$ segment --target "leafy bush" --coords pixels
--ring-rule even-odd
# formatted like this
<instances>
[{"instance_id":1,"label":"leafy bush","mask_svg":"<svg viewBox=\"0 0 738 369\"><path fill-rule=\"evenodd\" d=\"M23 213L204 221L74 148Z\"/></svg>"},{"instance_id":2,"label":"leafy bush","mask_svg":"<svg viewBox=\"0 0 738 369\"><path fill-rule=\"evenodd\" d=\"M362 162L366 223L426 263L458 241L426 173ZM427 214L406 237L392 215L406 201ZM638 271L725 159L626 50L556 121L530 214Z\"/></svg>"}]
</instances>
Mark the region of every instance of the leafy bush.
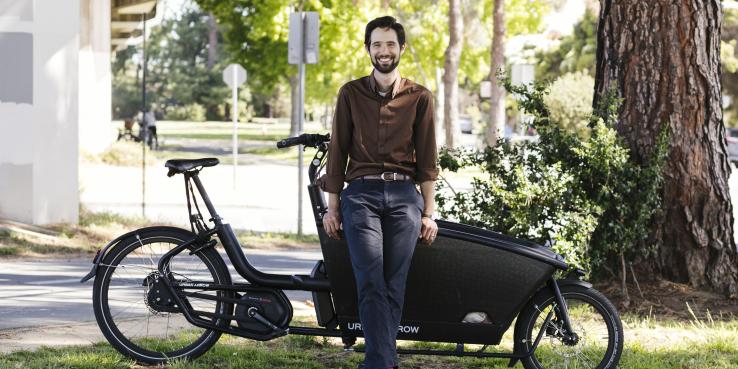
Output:
<instances>
[{"instance_id":1,"label":"leafy bush","mask_svg":"<svg viewBox=\"0 0 738 369\"><path fill-rule=\"evenodd\" d=\"M448 194L448 189L439 180L436 198L441 216L552 246L554 250L564 255L571 265L589 271L649 252L649 248L635 247L636 243L647 236L649 222L661 203L662 170L668 148L668 133L663 131L650 161L643 166L638 165L614 129L619 102L612 95L605 97L586 127L586 138L560 128L545 102L547 87L541 83L531 87L513 86L505 80L506 88L518 96L520 106L534 118L531 124L540 135L538 143L509 144L501 140L482 151L455 151L443 149L440 156L440 168L454 172L465 167L477 167L483 172L483 176L474 178L471 191Z\"/></svg>"},{"instance_id":2,"label":"leafy bush","mask_svg":"<svg viewBox=\"0 0 738 369\"><path fill-rule=\"evenodd\" d=\"M206 112L205 108L201 105L196 103L193 103L182 106L176 106L169 109L165 116L165 120L192 121L201 122L206 120Z\"/></svg>"},{"instance_id":3,"label":"leafy bush","mask_svg":"<svg viewBox=\"0 0 738 369\"><path fill-rule=\"evenodd\" d=\"M581 137L586 138L590 131L588 124L592 114L592 93L594 86L594 79L584 72L566 73L553 82L550 87L550 93L545 96L544 101L549 109L551 121L555 123L568 132L575 133Z\"/></svg>"}]
</instances>

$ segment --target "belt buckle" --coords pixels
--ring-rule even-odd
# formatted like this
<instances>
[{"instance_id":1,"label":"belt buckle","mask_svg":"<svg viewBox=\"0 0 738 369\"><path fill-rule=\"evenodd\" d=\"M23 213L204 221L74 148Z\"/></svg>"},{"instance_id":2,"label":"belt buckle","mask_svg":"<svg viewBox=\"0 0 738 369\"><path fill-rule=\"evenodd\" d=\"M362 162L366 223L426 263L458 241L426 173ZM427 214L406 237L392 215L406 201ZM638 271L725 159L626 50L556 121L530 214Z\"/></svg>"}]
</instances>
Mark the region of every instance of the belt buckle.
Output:
<instances>
[{"instance_id":1,"label":"belt buckle","mask_svg":"<svg viewBox=\"0 0 738 369\"><path fill-rule=\"evenodd\" d=\"M383 172L381 175L382 180L387 181L396 181L397 179L397 173L393 172ZM385 177L386 173L387 174L391 174L393 176L390 178Z\"/></svg>"}]
</instances>

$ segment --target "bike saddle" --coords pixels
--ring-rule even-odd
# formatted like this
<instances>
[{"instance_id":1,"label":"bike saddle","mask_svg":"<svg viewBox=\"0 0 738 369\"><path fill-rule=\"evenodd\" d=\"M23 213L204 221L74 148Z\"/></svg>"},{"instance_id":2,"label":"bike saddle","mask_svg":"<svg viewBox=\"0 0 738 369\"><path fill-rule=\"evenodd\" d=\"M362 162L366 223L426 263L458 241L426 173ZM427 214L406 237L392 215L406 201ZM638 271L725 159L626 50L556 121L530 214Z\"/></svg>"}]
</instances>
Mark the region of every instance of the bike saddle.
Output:
<instances>
[{"instance_id":1,"label":"bike saddle","mask_svg":"<svg viewBox=\"0 0 738 369\"><path fill-rule=\"evenodd\" d=\"M170 177L176 174L183 173L198 167L210 167L219 164L219 160L216 158L203 158L199 159L172 159L165 162L165 167L169 168L168 176Z\"/></svg>"}]
</instances>

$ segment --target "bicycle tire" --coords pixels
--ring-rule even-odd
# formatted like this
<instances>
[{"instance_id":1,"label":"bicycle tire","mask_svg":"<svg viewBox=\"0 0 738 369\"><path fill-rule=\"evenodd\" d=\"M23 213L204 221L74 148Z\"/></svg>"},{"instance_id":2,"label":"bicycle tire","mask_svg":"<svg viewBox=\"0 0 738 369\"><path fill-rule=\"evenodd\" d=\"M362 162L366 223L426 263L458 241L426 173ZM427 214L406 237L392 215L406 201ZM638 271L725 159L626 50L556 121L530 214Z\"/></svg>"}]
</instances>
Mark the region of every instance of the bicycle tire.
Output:
<instances>
[{"instance_id":1,"label":"bicycle tire","mask_svg":"<svg viewBox=\"0 0 738 369\"><path fill-rule=\"evenodd\" d=\"M577 285L563 285L560 289L567 305L572 327L578 335L578 342L572 345L564 343L563 337L557 333L563 324L554 314L535 352L530 356L521 360L526 369L586 368L593 369L613 369L617 367L623 348L623 332L622 323L614 306L606 297L596 290ZM551 308L556 308L554 295L547 288L537 294L519 315L515 333L516 342L521 343L523 352L529 352ZM605 339L597 340L598 335ZM578 364L569 364L574 360Z\"/></svg>"},{"instance_id":2,"label":"bicycle tire","mask_svg":"<svg viewBox=\"0 0 738 369\"><path fill-rule=\"evenodd\" d=\"M196 327L188 323L181 312L161 312L152 308L149 296L152 285L148 278L156 272L157 256L163 255L166 251L195 237L192 232L170 227L153 227L140 230L135 235L122 240L104 256L97 272L93 288L93 308L98 325L108 341L116 350L140 363L161 364L173 359L193 359L207 352L220 338L221 333L215 330ZM185 250L170 261L170 270L175 279L204 279L221 284L231 284L231 279L224 261L215 249L210 247L191 255ZM233 304L203 300L188 299L188 305L197 305L198 311L204 308L223 314L232 314ZM215 323L226 327L231 322L219 320ZM218 291L214 295L223 296L229 293Z\"/></svg>"}]
</instances>

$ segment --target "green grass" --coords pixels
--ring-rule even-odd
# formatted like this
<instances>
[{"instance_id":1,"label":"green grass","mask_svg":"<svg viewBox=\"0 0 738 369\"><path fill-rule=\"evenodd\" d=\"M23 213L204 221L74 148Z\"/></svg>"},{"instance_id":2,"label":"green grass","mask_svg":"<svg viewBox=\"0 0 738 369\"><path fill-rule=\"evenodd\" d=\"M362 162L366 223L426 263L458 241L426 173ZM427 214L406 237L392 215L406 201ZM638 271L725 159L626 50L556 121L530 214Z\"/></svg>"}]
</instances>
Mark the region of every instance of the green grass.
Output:
<instances>
[{"instance_id":1,"label":"green grass","mask_svg":"<svg viewBox=\"0 0 738 369\"><path fill-rule=\"evenodd\" d=\"M738 320L718 321L659 321L652 318L641 318L626 315L625 322L625 348L618 368L625 369L733 369L738 367ZM362 354L343 351L339 340L334 338L299 336L288 336L266 342L260 342L224 335L217 345L203 356L191 362L175 361L164 367L175 369L286 368L296 369L321 368L354 368L362 359ZM119 355L106 342L87 347L53 348L42 348L34 352L17 352L0 356L0 368L144 368ZM402 369L428 369L433 368L456 369L498 369L507 368L508 360L408 355L401 355ZM454 350L455 345L418 342L399 342L402 347ZM313 325L305 318L299 318L295 325ZM544 360L551 355L542 349L539 353ZM509 351L509 343L501 347L498 351ZM187 338L187 333L181 333L178 337ZM509 339L509 331L504 341Z\"/></svg>"},{"instance_id":2,"label":"green grass","mask_svg":"<svg viewBox=\"0 0 738 369\"><path fill-rule=\"evenodd\" d=\"M81 207L80 212L79 224L57 224L47 227L56 236L38 235L9 230L0 229L0 257L44 255L62 257L77 254L92 253L116 237L132 230L153 225L162 225L140 217L132 217L106 212L90 212ZM284 232L258 232L241 230L236 232L239 240L246 248L267 249L294 249L317 248L319 243L317 234L297 236L297 234Z\"/></svg>"},{"instance_id":3,"label":"green grass","mask_svg":"<svg viewBox=\"0 0 738 369\"><path fill-rule=\"evenodd\" d=\"M232 140L232 133L222 133L210 132L206 133L162 133L159 135L160 139L175 138L189 139L206 140ZM265 141L276 145L276 142L284 138L288 137L288 131L280 133L263 134L257 133L238 133L238 141Z\"/></svg>"},{"instance_id":4,"label":"green grass","mask_svg":"<svg viewBox=\"0 0 738 369\"><path fill-rule=\"evenodd\" d=\"M315 248L319 247L319 238L317 234L310 234L299 236L295 233L277 232L236 231L239 242L246 248L256 247L259 248L285 248L290 249L311 247Z\"/></svg>"},{"instance_id":5,"label":"green grass","mask_svg":"<svg viewBox=\"0 0 738 369\"><path fill-rule=\"evenodd\" d=\"M110 147L100 154L82 153L82 160L87 163L112 165L113 166L129 166L140 167L142 163L142 144L128 141L113 142ZM195 151L180 143L175 143L160 140L159 150L150 150L146 147L146 166L162 166L165 161L173 158L184 159L193 159L207 157L213 157L218 159L223 166L232 164L233 158L230 152L230 144L228 144L228 154L217 154ZM274 140L239 148L239 165L262 163L266 159L283 163L297 162L298 152L297 147L282 149L277 149ZM303 161L307 166L315 153L315 149L306 149L303 156ZM211 144L204 138L198 138L197 146L206 147ZM223 145L216 147L222 149Z\"/></svg>"}]
</instances>

